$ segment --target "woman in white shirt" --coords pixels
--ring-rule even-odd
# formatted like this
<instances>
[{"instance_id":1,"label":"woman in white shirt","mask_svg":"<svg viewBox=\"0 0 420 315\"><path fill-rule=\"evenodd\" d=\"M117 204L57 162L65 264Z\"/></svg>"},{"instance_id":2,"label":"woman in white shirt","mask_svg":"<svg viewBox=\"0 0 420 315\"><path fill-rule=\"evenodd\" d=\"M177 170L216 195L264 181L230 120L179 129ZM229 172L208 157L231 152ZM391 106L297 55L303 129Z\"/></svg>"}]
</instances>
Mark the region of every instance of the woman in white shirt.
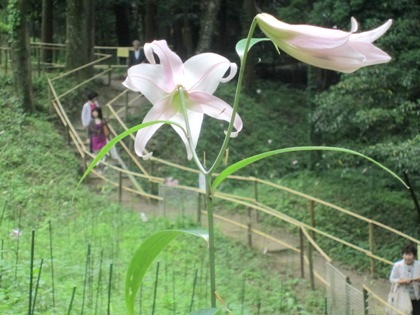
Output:
<instances>
[{"instance_id":1,"label":"woman in white shirt","mask_svg":"<svg viewBox=\"0 0 420 315\"><path fill-rule=\"evenodd\" d=\"M390 282L399 284L397 286L403 286L409 293L410 298L412 303L413 310L412 315L420 315L420 261L416 260L417 249L414 245L408 244L402 250L403 259L396 262L393 266L390 276Z\"/></svg>"}]
</instances>

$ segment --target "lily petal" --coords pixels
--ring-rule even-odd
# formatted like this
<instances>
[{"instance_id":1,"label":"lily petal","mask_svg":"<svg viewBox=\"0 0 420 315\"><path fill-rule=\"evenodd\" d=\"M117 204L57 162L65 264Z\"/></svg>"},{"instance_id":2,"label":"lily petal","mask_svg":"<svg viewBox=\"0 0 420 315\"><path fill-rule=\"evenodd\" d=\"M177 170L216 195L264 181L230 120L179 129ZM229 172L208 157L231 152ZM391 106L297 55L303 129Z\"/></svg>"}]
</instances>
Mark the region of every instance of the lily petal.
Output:
<instances>
[{"instance_id":1,"label":"lily petal","mask_svg":"<svg viewBox=\"0 0 420 315\"><path fill-rule=\"evenodd\" d=\"M230 68L229 80L235 76L237 69L236 64L232 63L224 57L213 53L204 53L192 57L186 61L184 65L185 82L181 82L187 90L199 90L213 94L221 81L226 82L224 78L226 73Z\"/></svg>"},{"instance_id":2,"label":"lily petal","mask_svg":"<svg viewBox=\"0 0 420 315\"><path fill-rule=\"evenodd\" d=\"M152 107L151 109L144 118L143 123L151 121L160 120L170 120L177 113L174 109L166 107L165 98L164 100ZM141 129L137 132L135 142L135 150L137 155L144 158L143 152L148 142L153 135L163 124L156 124L151 126Z\"/></svg>"},{"instance_id":3,"label":"lily petal","mask_svg":"<svg viewBox=\"0 0 420 315\"><path fill-rule=\"evenodd\" d=\"M266 13L261 13L256 16L259 26L264 33L275 43L284 42L291 46L295 46L304 49L328 49L343 45L347 42L350 36L349 32L308 25L293 25L285 23Z\"/></svg>"},{"instance_id":4,"label":"lily petal","mask_svg":"<svg viewBox=\"0 0 420 315\"><path fill-rule=\"evenodd\" d=\"M191 103L190 109L197 112L202 112L206 114L211 117L215 118L219 120L223 120L229 123L231 119L233 111L232 107L222 100L210 94L202 92L194 92L189 95ZM231 137L236 137L238 133L242 130L243 126L243 122L238 114L236 114L233 125L237 132L231 132Z\"/></svg>"},{"instance_id":5,"label":"lily petal","mask_svg":"<svg viewBox=\"0 0 420 315\"><path fill-rule=\"evenodd\" d=\"M171 125L178 134L184 143L187 152L187 156L188 160L191 160L193 156L189 143L191 141L194 150L196 148L201 129L203 118L203 114L198 113L193 111L188 111L188 117L191 133L189 136L190 140L188 140L185 134L185 131L178 127L179 126ZM178 113L178 114L171 118L171 121L178 123L186 128L184 119L182 115Z\"/></svg>"},{"instance_id":6,"label":"lily petal","mask_svg":"<svg viewBox=\"0 0 420 315\"><path fill-rule=\"evenodd\" d=\"M133 66L128 69L128 75L126 79L122 84L126 87L134 91L141 92L152 104L158 101L165 96L168 92L166 89L166 84L162 66L161 65L143 64Z\"/></svg>"},{"instance_id":7,"label":"lily petal","mask_svg":"<svg viewBox=\"0 0 420 315\"><path fill-rule=\"evenodd\" d=\"M392 19L389 19L388 21L379 27L373 30L364 32L357 34L352 34L350 38L351 41L362 41L366 42L371 43L378 39L379 38L391 27L392 23Z\"/></svg>"},{"instance_id":8,"label":"lily petal","mask_svg":"<svg viewBox=\"0 0 420 315\"><path fill-rule=\"evenodd\" d=\"M183 65L182 61L177 54L170 50L165 40L161 40L157 41L154 41L149 45L158 56L164 72L164 77L166 84L166 89L169 90L175 88L178 83L178 78L182 77L183 73Z\"/></svg>"}]
</instances>

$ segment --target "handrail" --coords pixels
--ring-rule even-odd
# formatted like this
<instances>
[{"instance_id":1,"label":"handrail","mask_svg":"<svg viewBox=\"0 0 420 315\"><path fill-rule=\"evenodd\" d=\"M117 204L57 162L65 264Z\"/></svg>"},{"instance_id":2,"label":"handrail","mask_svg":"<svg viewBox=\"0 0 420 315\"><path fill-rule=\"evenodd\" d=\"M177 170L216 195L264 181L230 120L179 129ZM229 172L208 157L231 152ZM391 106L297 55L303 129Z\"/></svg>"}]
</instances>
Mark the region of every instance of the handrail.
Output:
<instances>
[{"instance_id":1,"label":"handrail","mask_svg":"<svg viewBox=\"0 0 420 315\"><path fill-rule=\"evenodd\" d=\"M100 62L101 61L108 59L112 57L112 55L106 55L103 57L88 63L84 65L74 69L68 71L51 79L51 81L56 81L54 80L60 79L76 72Z\"/></svg>"},{"instance_id":2,"label":"handrail","mask_svg":"<svg viewBox=\"0 0 420 315\"><path fill-rule=\"evenodd\" d=\"M319 246L309 234L305 228L306 227L301 227L301 229L304 234L308 240L317 250L323 257L326 261L331 262L332 262L332 260Z\"/></svg>"},{"instance_id":3,"label":"handrail","mask_svg":"<svg viewBox=\"0 0 420 315\"><path fill-rule=\"evenodd\" d=\"M83 82L76 85L74 87L59 95L58 98L60 99L70 93L84 85L88 82L89 82L111 71L111 69L107 69L103 71L93 76L92 76L88 79L84 81Z\"/></svg>"},{"instance_id":4,"label":"handrail","mask_svg":"<svg viewBox=\"0 0 420 315\"><path fill-rule=\"evenodd\" d=\"M74 142L78 144L83 144L83 143L78 134L74 128L73 124L70 122L65 114L64 108L63 108L55 90L50 79L48 79L49 88L53 94L54 98L56 101L55 103L57 107L58 107L60 111L62 116L66 121L68 128L71 130L75 137L77 141ZM84 154L81 154L82 157L84 157Z\"/></svg>"}]
</instances>

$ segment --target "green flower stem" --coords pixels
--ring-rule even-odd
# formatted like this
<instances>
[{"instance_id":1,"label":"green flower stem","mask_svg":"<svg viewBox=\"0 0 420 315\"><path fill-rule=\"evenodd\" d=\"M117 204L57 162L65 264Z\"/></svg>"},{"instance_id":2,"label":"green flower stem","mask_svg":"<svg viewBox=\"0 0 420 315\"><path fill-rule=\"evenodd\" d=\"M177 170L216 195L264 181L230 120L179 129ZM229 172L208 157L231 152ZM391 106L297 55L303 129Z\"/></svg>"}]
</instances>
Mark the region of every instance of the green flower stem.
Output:
<instances>
[{"instance_id":1,"label":"green flower stem","mask_svg":"<svg viewBox=\"0 0 420 315\"><path fill-rule=\"evenodd\" d=\"M216 283L215 260L215 250L214 229L213 206L211 192L211 175L206 171L204 167L201 163L198 157L191 141L188 141L191 150L193 155L193 158L201 173L202 172L205 178L206 198L206 206L208 222L208 233L209 237L208 241L209 261L210 286L211 294L210 293L211 301L211 307L214 308L216 307ZM183 87L178 87L178 91L180 96L182 113L186 124L187 134L187 138L191 133L190 125L189 123L186 105L185 94Z\"/></svg>"},{"instance_id":2,"label":"green flower stem","mask_svg":"<svg viewBox=\"0 0 420 315\"><path fill-rule=\"evenodd\" d=\"M206 205L208 224L208 234L209 238L208 240L209 262L210 284L211 296L210 294L211 300L211 307L214 308L216 307L216 282L215 259L215 244L214 229L213 206L211 191L211 176L208 174L205 175L206 191Z\"/></svg>"},{"instance_id":3,"label":"green flower stem","mask_svg":"<svg viewBox=\"0 0 420 315\"><path fill-rule=\"evenodd\" d=\"M188 141L194 160L200 171L205 176L206 190L206 206L208 222L209 244L209 263L211 299L211 307L216 308L216 283L215 260L215 250L214 227L213 204L212 198L211 183L212 175L223 159L226 150L228 145L238 107L243 80L248 52L253 34L257 24L256 19L254 18L248 34L244 55L242 59L235 96L232 115L225 138L217 157L208 172L201 163L193 146L191 141ZM185 94L183 87L178 87L181 103L181 109L186 123L187 137L191 134L186 105Z\"/></svg>"},{"instance_id":4,"label":"green flower stem","mask_svg":"<svg viewBox=\"0 0 420 315\"><path fill-rule=\"evenodd\" d=\"M234 120L237 112L241 90L248 51L253 33L257 24L255 18L251 25L246 44L245 51L241 64L234 102L232 115L224 141L217 157L212 166L207 173L204 173L206 185L206 205L208 222L209 244L209 263L210 273L211 305L212 309L216 307L216 284L215 261L215 250L214 227L213 204L212 196L213 192L211 190L212 175L224 157L224 153L227 147L233 127Z\"/></svg>"},{"instance_id":5,"label":"green flower stem","mask_svg":"<svg viewBox=\"0 0 420 315\"><path fill-rule=\"evenodd\" d=\"M215 249L214 226L213 206L211 184L212 175L222 160L229 141L238 107L244 74L248 51L251 41L253 33L257 24L256 20L254 19L251 25L246 44L243 58L241 64L234 102L232 115L224 141L217 157L211 168L207 171L201 163L193 146L191 141L188 141L194 160L200 171L205 176L206 190L206 205L208 224L209 242L209 263L211 299L211 307L216 308L216 283L215 260ZM182 113L186 122L187 136L191 134L186 105L185 94L183 87L177 87L180 95Z\"/></svg>"},{"instance_id":6,"label":"green flower stem","mask_svg":"<svg viewBox=\"0 0 420 315\"><path fill-rule=\"evenodd\" d=\"M254 18L250 27L245 48L244 55L242 59L241 64L235 96L234 100L233 109L231 120L228 127L224 141L218 155L213 164L210 168L208 172L209 174L213 174L223 159L225 152L227 148L230 137L233 127L234 120L236 115L239 102L240 96L243 80L248 52L253 34L256 27L257 23L256 19Z\"/></svg>"}]
</instances>

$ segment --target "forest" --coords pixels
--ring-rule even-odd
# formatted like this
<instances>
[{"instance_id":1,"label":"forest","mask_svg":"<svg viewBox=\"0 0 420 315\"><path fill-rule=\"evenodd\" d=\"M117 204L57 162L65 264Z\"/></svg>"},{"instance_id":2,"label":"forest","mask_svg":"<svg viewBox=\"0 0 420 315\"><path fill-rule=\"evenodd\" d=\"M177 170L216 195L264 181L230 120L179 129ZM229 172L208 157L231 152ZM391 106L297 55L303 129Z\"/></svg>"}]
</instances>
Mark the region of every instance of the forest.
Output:
<instances>
[{"instance_id":1,"label":"forest","mask_svg":"<svg viewBox=\"0 0 420 315\"><path fill-rule=\"evenodd\" d=\"M0 89L3 96L2 107L14 108L22 114L21 118L7 111L16 126L11 127L4 117L0 130L17 129L26 124L37 126L53 120L47 104L45 77L36 77L30 47L31 43L62 44L65 52L62 62L67 71L93 61L100 47L131 47L133 40L138 39L142 44L164 38L172 49L184 60L203 52L215 52L240 65L235 49L236 43L247 36L251 22L258 13L266 12L289 24L308 24L349 31L351 16L359 22L359 32L373 29L392 19L392 27L374 43L392 57L390 63L363 68L353 73L346 74L307 65L276 49L270 41L258 43L250 52L244 78L240 114L244 121L244 132L229 145L229 160L242 160L250 149L260 152L277 148L306 145L340 147L357 151L378 161L396 173L410 185L409 191L386 173L356 156L326 152L294 153L283 159L267 159L244 170L241 174L261 177L338 204L397 229L419 239L420 208L417 197L420 187L419 155L420 78L420 44L418 40L420 5L417 0L289 0L212 0L206 1L186 0L144 0L140 1L118 0L0 0L0 48L9 49L13 75L1 73L4 84ZM156 156L190 166L182 146L172 147L177 135L163 133L155 135ZM207 148L221 139L214 131L220 122L205 120L197 152L205 152L208 159L215 158ZM9 171L15 167L26 176L27 169L22 168L16 149L9 149L14 137L3 137L2 155L8 158L0 166ZM0 205L22 209L32 202L21 192ZM322 221L355 235L354 227L345 225L342 218L322 217ZM12 173L5 172L0 188L8 197L9 186L17 183ZM229 102L233 101L234 90L233 86L224 86L215 94ZM390 248L377 248L389 254L389 259L397 259L399 244L390 244ZM350 256L345 249L336 247L332 251L343 260ZM75 95L71 111L77 112L82 101L80 95ZM223 191L240 191L241 187L225 184ZM276 203L270 191L262 191L263 198ZM13 269L6 266L5 280L13 279ZM42 56L43 62L51 62L52 56L47 49ZM37 174L38 170L30 170L24 182L30 186L32 173ZM71 185L81 175L71 169ZM88 69L81 79L91 76L95 69ZM264 34L257 28L254 37L264 38ZM163 176L174 176L182 181L182 174L172 173ZM132 117L131 124L139 123L139 117ZM10 219L18 220L16 213ZM74 161L68 164L77 168Z\"/></svg>"}]
</instances>

